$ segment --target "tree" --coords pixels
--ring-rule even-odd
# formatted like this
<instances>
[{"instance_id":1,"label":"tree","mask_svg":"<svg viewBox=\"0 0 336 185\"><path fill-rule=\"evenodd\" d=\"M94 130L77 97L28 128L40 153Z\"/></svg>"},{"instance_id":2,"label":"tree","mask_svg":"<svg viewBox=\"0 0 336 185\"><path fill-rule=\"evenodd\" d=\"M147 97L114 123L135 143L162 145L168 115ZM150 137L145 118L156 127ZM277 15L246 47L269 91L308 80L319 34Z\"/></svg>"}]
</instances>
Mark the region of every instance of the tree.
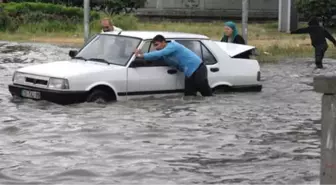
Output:
<instances>
[{"instance_id":1,"label":"tree","mask_svg":"<svg viewBox=\"0 0 336 185\"><path fill-rule=\"evenodd\" d=\"M313 16L315 16L321 19L324 26L333 26L334 24L332 18L336 13L336 0L296 0L296 6L299 13L303 14L304 17L309 18Z\"/></svg>"}]
</instances>

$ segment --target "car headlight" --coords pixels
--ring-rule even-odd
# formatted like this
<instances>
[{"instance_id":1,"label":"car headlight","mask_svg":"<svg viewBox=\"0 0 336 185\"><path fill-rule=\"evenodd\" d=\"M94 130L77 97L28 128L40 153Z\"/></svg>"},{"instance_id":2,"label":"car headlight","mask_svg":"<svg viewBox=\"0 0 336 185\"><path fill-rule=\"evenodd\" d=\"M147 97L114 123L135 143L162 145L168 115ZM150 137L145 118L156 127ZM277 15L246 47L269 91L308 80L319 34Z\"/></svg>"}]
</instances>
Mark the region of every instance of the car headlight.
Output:
<instances>
[{"instance_id":1,"label":"car headlight","mask_svg":"<svg viewBox=\"0 0 336 185\"><path fill-rule=\"evenodd\" d=\"M52 77L49 79L48 88L53 89L69 89L69 84L67 79L58 78L54 78Z\"/></svg>"},{"instance_id":2,"label":"car headlight","mask_svg":"<svg viewBox=\"0 0 336 185\"><path fill-rule=\"evenodd\" d=\"M25 81L25 75L24 77L23 73L19 72L15 72L12 79L13 83L24 83Z\"/></svg>"}]
</instances>

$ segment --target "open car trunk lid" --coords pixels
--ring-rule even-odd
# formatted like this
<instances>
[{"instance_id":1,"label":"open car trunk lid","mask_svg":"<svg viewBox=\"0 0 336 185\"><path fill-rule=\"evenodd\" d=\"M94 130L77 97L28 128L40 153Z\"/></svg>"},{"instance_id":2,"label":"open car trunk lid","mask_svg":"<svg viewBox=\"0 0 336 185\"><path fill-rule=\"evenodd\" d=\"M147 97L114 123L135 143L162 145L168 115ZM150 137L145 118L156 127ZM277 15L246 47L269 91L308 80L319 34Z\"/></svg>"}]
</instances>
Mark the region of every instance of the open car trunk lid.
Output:
<instances>
[{"instance_id":1,"label":"open car trunk lid","mask_svg":"<svg viewBox=\"0 0 336 185\"><path fill-rule=\"evenodd\" d=\"M254 50L255 48L254 46L238 44L222 42L218 41L214 41L220 48L226 52L229 56L233 58L234 57L238 55L247 51Z\"/></svg>"}]
</instances>

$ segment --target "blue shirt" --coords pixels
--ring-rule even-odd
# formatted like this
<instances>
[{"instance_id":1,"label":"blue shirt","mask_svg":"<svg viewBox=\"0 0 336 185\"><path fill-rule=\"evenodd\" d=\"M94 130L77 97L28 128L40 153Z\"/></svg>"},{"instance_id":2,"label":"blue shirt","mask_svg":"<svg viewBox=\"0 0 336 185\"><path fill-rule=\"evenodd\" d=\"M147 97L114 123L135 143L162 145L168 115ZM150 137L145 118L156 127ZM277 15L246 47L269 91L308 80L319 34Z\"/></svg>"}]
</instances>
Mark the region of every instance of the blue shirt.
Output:
<instances>
[{"instance_id":1,"label":"blue shirt","mask_svg":"<svg viewBox=\"0 0 336 185\"><path fill-rule=\"evenodd\" d=\"M144 59L147 60L157 60L162 59L169 65L176 67L181 71L184 72L185 76L190 77L197 69L200 66L201 62L201 58L196 54L181 44L177 42L173 41L167 43L167 45L163 49L146 53L144 55Z\"/></svg>"}]
</instances>

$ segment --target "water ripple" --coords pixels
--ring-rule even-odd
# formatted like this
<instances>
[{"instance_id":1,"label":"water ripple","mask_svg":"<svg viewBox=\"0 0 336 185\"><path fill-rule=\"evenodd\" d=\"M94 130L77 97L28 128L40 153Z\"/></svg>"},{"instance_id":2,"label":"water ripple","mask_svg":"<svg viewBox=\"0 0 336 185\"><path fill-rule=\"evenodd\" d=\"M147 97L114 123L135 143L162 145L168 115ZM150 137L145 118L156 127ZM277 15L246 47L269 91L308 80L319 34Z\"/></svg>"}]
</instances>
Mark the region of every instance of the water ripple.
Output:
<instances>
[{"instance_id":1,"label":"water ripple","mask_svg":"<svg viewBox=\"0 0 336 185\"><path fill-rule=\"evenodd\" d=\"M13 100L6 87L11 81L11 76L15 69L32 64L68 59L68 48L42 44L33 44L0 42L0 137L0 184L7 184L267 184L271 183L282 184L317 184L319 180L320 144L321 128L320 123L321 95L312 91L312 80L315 75L335 73L335 61L327 59L325 63L326 69L319 71L313 70L315 64L310 60L290 60L275 64L262 64L262 79L265 87L261 93L229 93L207 98L186 99L181 96L157 96L125 102L119 102L105 106L86 103L68 106L60 106L45 101L37 102L29 100Z\"/></svg>"}]
</instances>

